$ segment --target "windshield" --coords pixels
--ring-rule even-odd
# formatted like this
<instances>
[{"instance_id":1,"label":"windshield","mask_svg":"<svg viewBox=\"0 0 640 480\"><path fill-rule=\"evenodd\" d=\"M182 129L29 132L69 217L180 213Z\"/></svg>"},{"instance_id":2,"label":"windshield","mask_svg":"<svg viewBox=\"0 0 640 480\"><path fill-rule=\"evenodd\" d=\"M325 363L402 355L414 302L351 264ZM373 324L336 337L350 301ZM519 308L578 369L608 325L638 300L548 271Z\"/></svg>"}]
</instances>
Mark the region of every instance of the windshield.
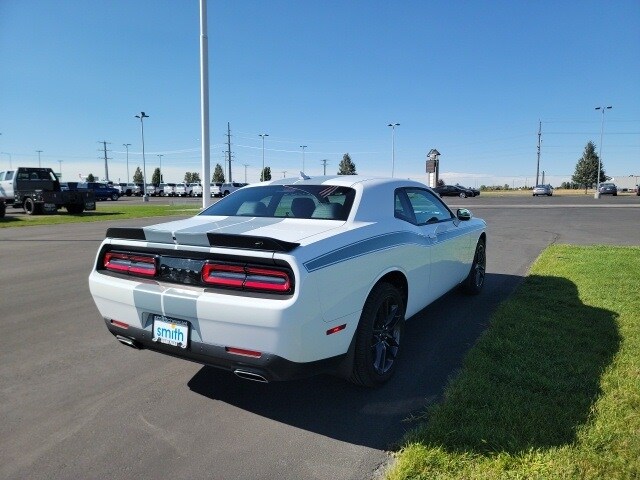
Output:
<instances>
[{"instance_id":1,"label":"windshield","mask_svg":"<svg viewBox=\"0 0 640 480\"><path fill-rule=\"evenodd\" d=\"M204 211L199 215L269 217L278 218L306 218L332 220L347 220L355 195L353 188L323 185L271 185L251 188L243 188L224 198Z\"/></svg>"}]
</instances>

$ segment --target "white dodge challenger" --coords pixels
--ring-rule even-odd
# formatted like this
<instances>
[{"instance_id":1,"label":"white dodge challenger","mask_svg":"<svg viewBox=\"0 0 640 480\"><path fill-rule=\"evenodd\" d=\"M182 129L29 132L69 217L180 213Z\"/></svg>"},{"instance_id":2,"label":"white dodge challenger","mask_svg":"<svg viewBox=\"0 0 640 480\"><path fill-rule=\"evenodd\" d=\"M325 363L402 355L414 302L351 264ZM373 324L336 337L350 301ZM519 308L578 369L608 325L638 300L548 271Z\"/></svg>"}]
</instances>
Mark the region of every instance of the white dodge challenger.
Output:
<instances>
[{"instance_id":1,"label":"white dodge challenger","mask_svg":"<svg viewBox=\"0 0 640 480\"><path fill-rule=\"evenodd\" d=\"M280 180L245 186L191 218L142 228L108 228L89 278L90 292L110 332L124 345L149 349L228 370L245 379L265 382L291 379L326 372L340 375L359 385L374 386L389 380L401 350L404 321L456 286L473 295L481 291L485 277L486 224L462 208L453 213L431 189L416 181L350 176L337 176Z\"/></svg>"}]
</instances>

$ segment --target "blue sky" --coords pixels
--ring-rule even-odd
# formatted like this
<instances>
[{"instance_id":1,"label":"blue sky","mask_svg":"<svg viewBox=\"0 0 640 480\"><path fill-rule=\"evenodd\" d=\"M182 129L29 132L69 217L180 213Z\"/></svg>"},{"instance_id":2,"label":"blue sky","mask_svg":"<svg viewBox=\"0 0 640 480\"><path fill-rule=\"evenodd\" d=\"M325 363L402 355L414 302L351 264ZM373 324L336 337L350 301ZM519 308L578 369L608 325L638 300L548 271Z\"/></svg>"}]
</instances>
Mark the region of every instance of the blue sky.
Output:
<instances>
[{"instance_id":1,"label":"blue sky","mask_svg":"<svg viewBox=\"0 0 640 480\"><path fill-rule=\"evenodd\" d=\"M391 122L401 124L395 131L395 175L425 181L425 156L432 147L441 151L441 176L450 183L531 185L535 176L538 121L543 121L541 168L554 185L570 176L589 139L600 148L601 114L593 109L601 104L614 106L606 113L603 160L607 173L616 176L640 175L640 1L603 1L278 1L208 0L211 164L223 163L227 122L231 124L234 180L244 181L245 166L249 183L258 179L262 158L261 133L266 133L265 160L274 177L297 175L302 163L301 145L306 145L305 170L312 175L322 174L322 159L328 159L327 173L335 173L344 152L349 152L360 174L391 175ZM146 111L145 144L148 176L161 160L165 181L181 181L185 171L200 170L199 9L198 0L108 0L0 0L0 159L0 170L19 165L37 165L39 149L42 164L62 171L64 180L73 180L81 173L105 176L99 141L110 141L110 179L126 181L125 143L130 143L130 174L142 163L139 112Z\"/></svg>"}]
</instances>

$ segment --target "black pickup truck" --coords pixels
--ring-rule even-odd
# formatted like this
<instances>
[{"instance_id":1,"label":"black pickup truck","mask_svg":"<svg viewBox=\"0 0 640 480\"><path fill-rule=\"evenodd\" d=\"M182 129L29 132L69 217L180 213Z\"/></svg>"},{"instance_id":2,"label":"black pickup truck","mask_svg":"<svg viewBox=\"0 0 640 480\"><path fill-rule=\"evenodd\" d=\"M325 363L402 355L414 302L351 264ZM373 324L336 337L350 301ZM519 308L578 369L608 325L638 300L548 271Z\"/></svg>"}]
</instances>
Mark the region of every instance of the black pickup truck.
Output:
<instances>
[{"instance_id":1,"label":"black pickup truck","mask_svg":"<svg viewBox=\"0 0 640 480\"><path fill-rule=\"evenodd\" d=\"M27 214L55 213L60 208L65 207L70 214L79 214L86 210L96 210L96 205L94 191L83 189L63 191L59 181L52 169L37 167L19 167L13 172L7 170L4 179L0 179L0 189L4 194L4 199L8 203L13 203L14 207L22 207Z\"/></svg>"}]
</instances>

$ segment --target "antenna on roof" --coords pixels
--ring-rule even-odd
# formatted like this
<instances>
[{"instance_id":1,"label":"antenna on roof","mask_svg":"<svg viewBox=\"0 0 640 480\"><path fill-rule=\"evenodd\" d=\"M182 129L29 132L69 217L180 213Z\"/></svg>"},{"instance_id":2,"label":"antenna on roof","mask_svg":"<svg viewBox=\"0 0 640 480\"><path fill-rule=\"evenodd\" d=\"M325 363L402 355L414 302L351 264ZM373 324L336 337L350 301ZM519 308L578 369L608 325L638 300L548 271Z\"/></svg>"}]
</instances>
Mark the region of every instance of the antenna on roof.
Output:
<instances>
[{"instance_id":1,"label":"antenna on roof","mask_svg":"<svg viewBox=\"0 0 640 480\"><path fill-rule=\"evenodd\" d=\"M307 176L304 172L300 171L299 173L300 175L300 179L305 180L311 179L311 177Z\"/></svg>"}]
</instances>

